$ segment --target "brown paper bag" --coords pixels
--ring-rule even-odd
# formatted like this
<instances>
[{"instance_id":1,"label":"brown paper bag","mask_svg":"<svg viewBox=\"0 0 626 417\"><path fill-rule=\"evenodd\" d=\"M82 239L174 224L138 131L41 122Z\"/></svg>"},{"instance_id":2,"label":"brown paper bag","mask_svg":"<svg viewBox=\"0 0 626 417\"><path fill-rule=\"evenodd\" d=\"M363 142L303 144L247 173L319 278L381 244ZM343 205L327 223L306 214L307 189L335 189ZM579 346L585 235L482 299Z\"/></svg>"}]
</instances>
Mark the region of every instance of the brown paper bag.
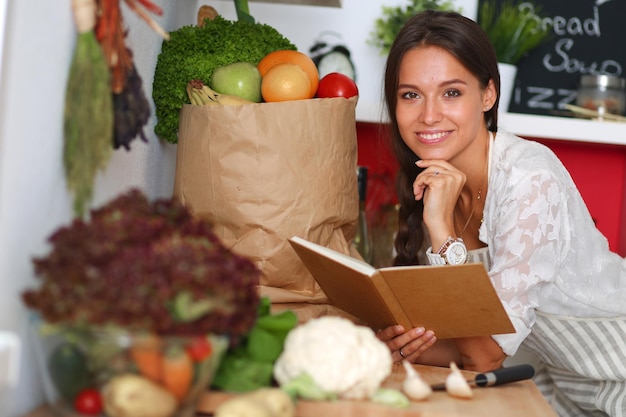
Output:
<instances>
[{"instance_id":1,"label":"brown paper bag","mask_svg":"<svg viewBox=\"0 0 626 417\"><path fill-rule=\"evenodd\" d=\"M190 208L195 215L207 217L214 222L218 236L234 251L252 259L262 271L261 294L270 297L275 312L286 308L294 310L302 320L326 314L337 313L287 241L290 236L297 235L347 254L356 229L358 214L358 198L356 178L357 152L355 113L356 99L333 98L270 103L249 104L240 106L183 106L180 117L174 196Z\"/></svg>"}]
</instances>

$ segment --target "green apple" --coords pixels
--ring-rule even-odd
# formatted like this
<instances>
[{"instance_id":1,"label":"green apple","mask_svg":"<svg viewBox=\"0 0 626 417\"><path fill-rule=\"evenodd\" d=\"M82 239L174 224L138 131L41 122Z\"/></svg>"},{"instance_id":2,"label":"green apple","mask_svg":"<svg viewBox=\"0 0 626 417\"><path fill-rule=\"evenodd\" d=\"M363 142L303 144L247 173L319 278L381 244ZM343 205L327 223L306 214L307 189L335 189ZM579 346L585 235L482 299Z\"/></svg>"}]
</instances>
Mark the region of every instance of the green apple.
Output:
<instances>
[{"instance_id":1,"label":"green apple","mask_svg":"<svg viewBox=\"0 0 626 417\"><path fill-rule=\"evenodd\" d=\"M261 88L262 77L256 65L248 62L237 62L222 66L215 69L212 75L210 83L210 87L219 93L238 96L257 103L262 101Z\"/></svg>"}]
</instances>

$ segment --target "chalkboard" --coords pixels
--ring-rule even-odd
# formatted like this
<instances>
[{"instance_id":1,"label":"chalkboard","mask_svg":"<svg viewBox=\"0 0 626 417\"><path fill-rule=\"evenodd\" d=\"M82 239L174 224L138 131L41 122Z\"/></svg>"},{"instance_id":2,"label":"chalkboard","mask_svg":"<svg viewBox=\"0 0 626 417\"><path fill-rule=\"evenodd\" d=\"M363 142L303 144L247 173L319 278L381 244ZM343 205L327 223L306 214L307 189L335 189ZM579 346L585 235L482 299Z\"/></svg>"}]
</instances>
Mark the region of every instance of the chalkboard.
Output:
<instances>
[{"instance_id":1,"label":"chalkboard","mask_svg":"<svg viewBox=\"0 0 626 417\"><path fill-rule=\"evenodd\" d=\"M543 23L551 28L552 34L550 40L524 57L519 63L513 94L508 112L549 115L558 115L564 111L566 104L575 104L577 87L580 76L586 74L606 74L620 76L625 76L626 70L626 0L533 0L532 4L539 8ZM495 0L499 4L508 0Z\"/></svg>"}]
</instances>

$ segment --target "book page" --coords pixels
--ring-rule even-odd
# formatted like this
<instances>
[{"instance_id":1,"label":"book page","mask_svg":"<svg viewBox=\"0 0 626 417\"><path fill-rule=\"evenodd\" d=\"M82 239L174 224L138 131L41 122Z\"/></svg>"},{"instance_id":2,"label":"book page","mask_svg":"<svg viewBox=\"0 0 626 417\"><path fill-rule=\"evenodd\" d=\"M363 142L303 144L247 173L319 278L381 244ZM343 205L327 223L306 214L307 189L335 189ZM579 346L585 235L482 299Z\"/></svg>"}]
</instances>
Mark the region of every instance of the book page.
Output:
<instances>
[{"instance_id":1,"label":"book page","mask_svg":"<svg viewBox=\"0 0 626 417\"><path fill-rule=\"evenodd\" d=\"M375 268L362 260L358 259L336 251L327 247L313 243L302 238L295 236L289 239L289 240L295 243L299 244L328 258L334 259L339 262L360 273L370 276L374 274L376 270Z\"/></svg>"}]
</instances>

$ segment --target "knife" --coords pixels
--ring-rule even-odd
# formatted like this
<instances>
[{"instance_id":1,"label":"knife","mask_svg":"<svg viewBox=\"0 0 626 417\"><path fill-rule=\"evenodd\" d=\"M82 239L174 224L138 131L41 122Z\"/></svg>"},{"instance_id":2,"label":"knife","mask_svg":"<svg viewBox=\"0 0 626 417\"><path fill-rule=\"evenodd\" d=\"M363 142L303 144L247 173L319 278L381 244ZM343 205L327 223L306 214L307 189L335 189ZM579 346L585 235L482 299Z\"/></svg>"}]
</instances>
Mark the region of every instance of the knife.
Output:
<instances>
[{"instance_id":1,"label":"knife","mask_svg":"<svg viewBox=\"0 0 626 417\"><path fill-rule=\"evenodd\" d=\"M484 373L477 374L473 380L467 380L468 384L477 386L478 387L486 387L500 385L512 382L520 381L532 378L535 374L535 370L533 366L529 364L523 364L509 367L504 367L499 369ZM439 384L430 385L432 390L446 390L445 383L441 383Z\"/></svg>"}]
</instances>

